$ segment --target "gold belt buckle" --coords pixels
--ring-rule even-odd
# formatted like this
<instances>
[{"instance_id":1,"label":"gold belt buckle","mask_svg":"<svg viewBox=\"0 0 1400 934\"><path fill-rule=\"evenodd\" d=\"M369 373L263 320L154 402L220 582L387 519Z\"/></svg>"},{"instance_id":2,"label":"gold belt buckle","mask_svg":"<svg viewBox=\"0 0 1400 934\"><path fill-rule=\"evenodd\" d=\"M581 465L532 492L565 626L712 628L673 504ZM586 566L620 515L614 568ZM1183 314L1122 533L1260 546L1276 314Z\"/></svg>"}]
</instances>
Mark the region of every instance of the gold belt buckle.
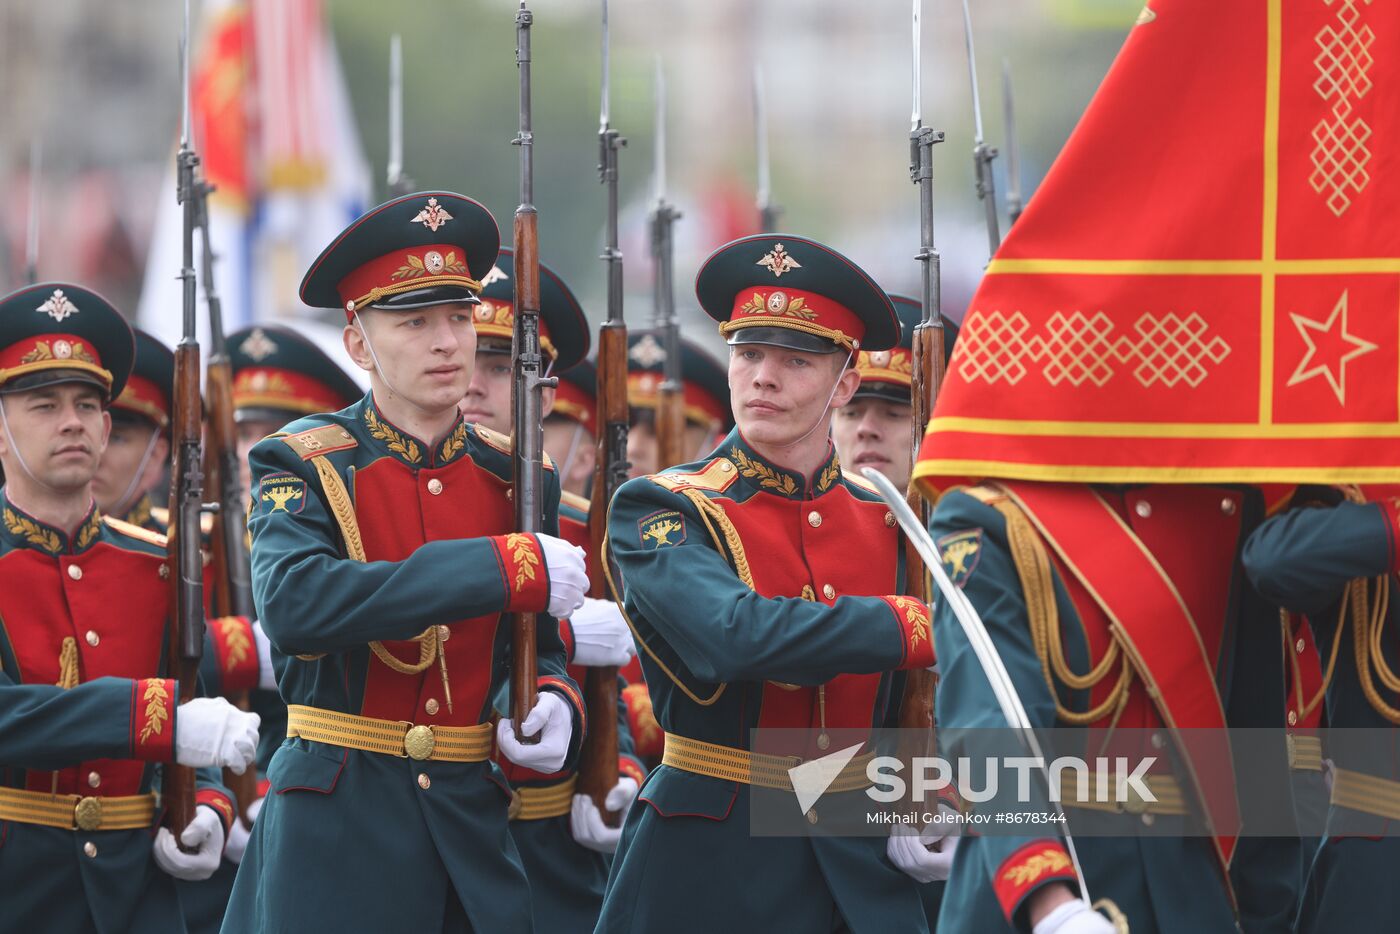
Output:
<instances>
[{"instance_id":1,"label":"gold belt buckle","mask_svg":"<svg viewBox=\"0 0 1400 934\"><path fill-rule=\"evenodd\" d=\"M74 812L74 822L77 829L85 831L95 831L101 826L103 809L101 800L96 797L82 797L75 805Z\"/></svg>"},{"instance_id":2,"label":"gold belt buckle","mask_svg":"<svg viewBox=\"0 0 1400 934\"><path fill-rule=\"evenodd\" d=\"M420 761L429 759L435 749L435 739L431 725L416 725L409 728L404 737L404 747L406 755L412 759Z\"/></svg>"}]
</instances>

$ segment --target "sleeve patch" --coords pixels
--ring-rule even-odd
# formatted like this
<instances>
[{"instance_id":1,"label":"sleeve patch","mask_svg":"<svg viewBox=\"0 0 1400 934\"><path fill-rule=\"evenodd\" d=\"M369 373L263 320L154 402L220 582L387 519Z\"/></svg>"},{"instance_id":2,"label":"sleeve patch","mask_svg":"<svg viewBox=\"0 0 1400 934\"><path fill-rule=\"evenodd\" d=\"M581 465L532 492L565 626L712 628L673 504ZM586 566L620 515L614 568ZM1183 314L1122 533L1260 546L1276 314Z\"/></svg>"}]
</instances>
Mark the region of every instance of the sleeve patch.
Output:
<instances>
[{"instance_id":1,"label":"sleeve patch","mask_svg":"<svg viewBox=\"0 0 1400 934\"><path fill-rule=\"evenodd\" d=\"M936 543L944 569L953 584L961 588L976 570L981 557L983 532L980 528L953 533L939 538Z\"/></svg>"},{"instance_id":2,"label":"sleeve patch","mask_svg":"<svg viewBox=\"0 0 1400 934\"><path fill-rule=\"evenodd\" d=\"M639 539L644 547L656 550L664 546L679 545L686 540L686 528L684 518L680 512L675 510L661 510L647 516L638 521Z\"/></svg>"},{"instance_id":3,"label":"sleeve patch","mask_svg":"<svg viewBox=\"0 0 1400 934\"><path fill-rule=\"evenodd\" d=\"M281 512L297 514L303 511L306 501L306 482L301 478L285 472L264 477L260 480L258 498L261 507L266 514Z\"/></svg>"}]
</instances>

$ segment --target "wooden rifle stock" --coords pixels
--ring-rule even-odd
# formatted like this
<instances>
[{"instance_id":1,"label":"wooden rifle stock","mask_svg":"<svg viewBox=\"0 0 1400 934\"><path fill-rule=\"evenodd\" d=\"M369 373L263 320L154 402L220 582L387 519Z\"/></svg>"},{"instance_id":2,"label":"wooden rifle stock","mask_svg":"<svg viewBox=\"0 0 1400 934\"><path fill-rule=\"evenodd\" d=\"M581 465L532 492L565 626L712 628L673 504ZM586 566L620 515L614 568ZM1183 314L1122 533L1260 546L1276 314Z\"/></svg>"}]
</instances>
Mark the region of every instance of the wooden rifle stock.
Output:
<instances>
[{"instance_id":1,"label":"wooden rifle stock","mask_svg":"<svg viewBox=\"0 0 1400 934\"><path fill-rule=\"evenodd\" d=\"M589 512L590 564L590 597L610 600L602 565L609 559L605 549L607 513L612 495L627 477L626 442L629 415L627 393L627 330L622 321L608 322L600 328L598 358L598 451ZM579 792L591 797L608 826L618 826L622 814L608 810L604 801L618 780L619 741L617 724L618 670L613 666L587 668L584 691L590 726L580 755Z\"/></svg>"}]
</instances>

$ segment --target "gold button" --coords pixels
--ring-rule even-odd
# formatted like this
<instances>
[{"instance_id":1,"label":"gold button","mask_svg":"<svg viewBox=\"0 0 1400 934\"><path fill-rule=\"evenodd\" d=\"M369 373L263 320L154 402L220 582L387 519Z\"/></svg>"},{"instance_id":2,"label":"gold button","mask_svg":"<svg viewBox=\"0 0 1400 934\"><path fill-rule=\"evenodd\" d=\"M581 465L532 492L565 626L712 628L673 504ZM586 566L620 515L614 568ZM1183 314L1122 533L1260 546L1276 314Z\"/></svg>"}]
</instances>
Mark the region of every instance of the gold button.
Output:
<instances>
[{"instance_id":1,"label":"gold button","mask_svg":"<svg viewBox=\"0 0 1400 934\"><path fill-rule=\"evenodd\" d=\"M440 625L437 627L438 631L438 637L441 642L445 642L449 640L451 636L451 630L449 626L445 625Z\"/></svg>"},{"instance_id":2,"label":"gold button","mask_svg":"<svg viewBox=\"0 0 1400 934\"><path fill-rule=\"evenodd\" d=\"M86 855L91 858L95 858L97 855L97 848L94 842L89 841L84 844L83 850Z\"/></svg>"},{"instance_id":3,"label":"gold button","mask_svg":"<svg viewBox=\"0 0 1400 934\"><path fill-rule=\"evenodd\" d=\"M159 567L159 575L162 580L168 579L170 573L168 565L163 562Z\"/></svg>"},{"instance_id":4,"label":"gold button","mask_svg":"<svg viewBox=\"0 0 1400 934\"><path fill-rule=\"evenodd\" d=\"M1295 646L1297 653L1301 654L1304 653L1306 645L1304 638L1299 638L1296 642Z\"/></svg>"},{"instance_id":5,"label":"gold button","mask_svg":"<svg viewBox=\"0 0 1400 934\"><path fill-rule=\"evenodd\" d=\"M103 807L101 799L94 797L83 797L76 804L74 814L74 823L77 829L85 831L93 831L101 828Z\"/></svg>"},{"instance_id":6,"label":"gold button","mask_svg":"<svg viewBox=\"0 0 1400 934\"><path fill-rule=\"evenodd\" d=\"M1227 497L1222 500L1220 506L1222 513L1227 516L1233 515L1235 513L1237 506L1235 501L1231 497Z\"/></svg>"},{"instance_id":7,"label":"gold button","mask_svg":"<svg viewBox=\"0 0 1400 934\"><path fill-rule=\"evenodd\" d=\"M68 566L67 572L71 579L76 581L81 579L83 575L81 567L76 564L72 564Z\"/></svg>"},{"instance_id":8,"label":"gold button","mask_svg":"<svg viewBox=\"0 0 1400 934\"><path fill-rule=\"evenodd\" d=\"M814 808L808 810L806 813L806 818L809 824L815 825L818 821L818 816Z\"/></svg>"},{"instance_id":9,"label":"gold button","mask_svg":"<svg viewBox=\"0 0 1400 934\"><path fill-rule=\"evenodd\" d=\"M1135 511L1138 516L1144 518L1150 517L1152 510L1151 504L1144 500L1140 500L1135 507Z\"/></svg>"},{"instance_id":10,"label":"gold button","mask_svg":"<svg viewBox=\"0 0 1400 934\"><path fill-rule=\"evenodd\" d=\"M94 771L89 773L87 780L90 787L97 788L100 784L100 774Z\"/></svg>"},{"instance_id":11,"label":"gold button","mask_svg":"<svg viewBox=\"0 0 1400 934\"><path fill-rule=\"evenodd\" d=\"M896 520L892 512L888 511L885 514L884 520L887 527L893 528L896 524Z\"/></svg>"},{"instance_id":12,"label":"gold button","mask_svg":"<svg viewBox=\"0 0 1400 934\"><path fill-rule=\"evenodd\" d=\"M822 522L822 517L820 513L814 510L809 513L807 519L810 525L815 528L820 526Z\"/></svg>"},{"instance_id":13,"label":"gold button","mask_svg":"<svg viewBox=\"0 0 1400 934\"><path fill-rule=\"evenodd\" d=\"M436 699L429 699L425 704L425 710L428 715L436 715L439 710L439 704Z\"/></svg>"},{"instance_id":14,"label":"gold button","mask_svg":"<svg viewBox=\"0 0 1400 934\"><path fill-rule=\"evenodd\" d=\"M99 635L94 630L88 630L85 635L85 640L89 646L96 647L100 641Z\"/></svg>"},{"instance_id":15,"label":"gold button","mask_svg":"<svg viewBox=\"0 0 1400 934\"><path fill-rule=\"evenodd\" d=\"M1290 726L1296 725L1298 717L1296 710L1289 710L1287 717L1287 721Z\"/></svg>"},{"instance_id":16,"label":"gold button","mask_svg":"<svg viewBox=\"0 0 1400 934\"><path fill-rule=\"evenodd\" d=\"M443 489L443 484L438 478L431 478L427 484L427 488L430 494L435 495L439 495Z\"/></svg>"},{"instance_id":17,"label":"gold button","mask_svg":"<svg viewBox=\"0 0 1400 934\"><path fill-rule=\"evenodd\" d=\"M419 773L417 780L419 787L425 790L429 789L431 785L431 778L425 773Z\"/></svg>"},{"instance_id":18,"label":"gold button","mask_svg":"<svg viewBox=\"0 0 1400 934\"><path fill-rule=\"evenodd\" d=\"M826 584L823 588L823 594L826 599L834 599L836 595L836 591L832 585Z\"/></svg>"}]
</instances>

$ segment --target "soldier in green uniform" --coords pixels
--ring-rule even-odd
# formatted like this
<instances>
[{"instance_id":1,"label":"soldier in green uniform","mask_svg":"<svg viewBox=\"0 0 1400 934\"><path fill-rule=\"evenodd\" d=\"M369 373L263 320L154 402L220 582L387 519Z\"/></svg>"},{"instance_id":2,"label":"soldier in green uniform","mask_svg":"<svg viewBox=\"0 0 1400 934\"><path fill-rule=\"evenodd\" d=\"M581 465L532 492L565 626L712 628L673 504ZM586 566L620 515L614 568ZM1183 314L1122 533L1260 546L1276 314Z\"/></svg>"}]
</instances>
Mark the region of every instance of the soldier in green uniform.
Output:
<instances>
[{"instance_id":1,"label":"soldier in green uniform","mask_svg":"<svg viewBox=\"0 0 1400 934\"><path fill-rule=\"evenodd\" d=\"M1295 897L1297 841L1236 837L1264 807L1269 788L1288 788L1280 734L1278 757L1231 763L1229 745L1211 745L1229 726L1281 726L1282 664L1275 621L1236 573L1240 545L1263 516L1262 498L1248 488L1158 485L1125 487L1002 480L952 490L941 498L930 523L946 572L981 615L1034 727L1088 728L1114 740L1098 755L1156 760L1145 780L1157 800L1116 800L1096 782L1065 795L1069 829L1095 827L1075 840L1091 896L1113 902L1134 932L1257 931L1286 931ZM1066 846L1054 831L1039 836L965 835L958 848L939 918L939 932L1032 931L1036 934L1111 934L1114 926L1075 897L1076 881ZM935 707L944 756L981 758L978 731L1007 727L998 702L949 603L937 602L934 629L941 674ZM1180 748L1168 725L1203 736ZM1153 827L1152 836L1134 836L1134 826ZM1208 818L1212 835L1191 832Z\"/></svg>"},{"instance_id":2,"label":"soldier in green uniform","mask_svg":"<svg viewBox=\"0 0 1400 934\"><path fill-rule=\"evenodd\" d=\"M1248 575L1267 599L1292 613L1305 614L1323 650L1330 679L1325 684L1329 731L1325 752L1330 761L1330 802L1323 841L1311 860L1296 930L1303 933L1361 930L1392 930L1400 920L1400 894L1387 875L1400 857L1400 841L1390 834L1391 824L1400 817L1400 777L1395 748L1396 725L1400 723L1400 653L1395 636L1400 612L1388 598L1400 566L1400 521L1395 487L1312 491L1299 495L1304 504L1265 522L1248 541L1242 557Z\"/></svg>"},{"instance_id":3,"label":"soldier in green uniform","mask_svg":"<svg viewBox=\"0 0 1400 934\"><path fill-rule=\"evenodd\" d=\"M491 756L495 745L515 764L551 773L572 764L584 731L583 701L566 671L556 620L577 610L587 586L582 550L556 537L559 487L551 470L542 488L545 533L528 535L514 529L509 438L464 420L456 407L472 378L476 339L472 312L500 244L495 221L481 204L452 192L424 192L393 199L356 220L326 248L302 280L301 299L312 307L339 308L346 314L345 343L352 360L370 375L371 392L345 410L300 419L255 446L250 456L254 506L250 520L254 601L274 649L281 693L288 706L287 737L268 767L269 790L241 865L224 925L227 931L343 930L529 931L529 886L508 829L509 786ZM538 691L520 743L509 718L493 728L493 713L507 706L511 612L538 613Z\"/></svg>"},{"instance_id":4,"label":"soldier in green uniform","mask_svg":"<svg viewBox=\"0 0 1400 934\"><path fill-rule=\"evenodd\" d=\"M828 247L803 237L767 234L734 241L709 257L696 278L700 303L731 343L728 377L736 426L708 458L630 481L619 490L609 514L609 544L621 578L613 581L635 635L666 745L661 766L651 773L625 825L598 931L606 932L669 930L926 931L916 884L887 859L884 838L823 835L816 809L806 812L817 828L810 835L752 836L749 811L753 785L786 789L787 768L825 754L835 730L863 736L888 722L894 671L933 665L927 606L902 594L902 556L893 516L865 484L844 472L827 436L832 410L847 403L861 381L853 362L859 349L888 350L898 342L899 322L886 294L857 266ZM753 728L787 728L804 738L776 757L749 748ZM861 756L833 782L833 789L855 792L867 785Z\"/></svg>"},{"instance_id":5,"label":"soldier in green uniform","mask_svg":"<svg viewBox=\"0 0 1400 934\"><path fill-rule=\"evenodd\" d=\"M93 494L102 513L163 534L166 525L155 517L149 493L163 480L170 453L168 432L174 381L174 353L156 338L139 329L134 329L136 352L132 373L120 396L109 407L112 423L111 435L93 482Z\"/></svg>"},{"instance_id":6,"label":"soldier in green uniform","mask_svg":"<svg viewBox=\"0 0 1400 934\"><path fill-rule=\"evenodd\" d=\"M91 485L110 432L109 401L127 385L134 352L132 331L114 308L98 295L77 285L46 282L0 298L0 460L6 471L0 535L0 804L0 889L3 893L3 931L185 931L184 917L173 880L205 879L217 868L233 808L212 767L248 768L257 743L257 716L240 712L220 698L200 698L178 705L178 684L162 674L171 595L164 537L98 512ZM199 767L196 815L177 847L170 830L159 828L157 762Z\"/></svg>"},{"instance_id":7,"label":"soldier in green uniform","mask_svg":"<svg viewBox=\"0 0 1400 934\"><path fill-rule=\"evenodd\" d=\"M614 851L620 831L606 825L591 797L574 793L578 777L572 769L543 774L497 757L516 795L511 814L511 833L531 883L531 907L538 931L591 931L596 923L608 875L607 855ZM511 430L511 344L515 295L512 276L513 252L505 248L488 274L475 313L477 364L462 406L466 420L506 434ZM582 607L560 622L560 635L567 649L570 677L582 684L586 666L625 666L635 654L630 633L612 601L586 598ZM575 371L589 350L590 334L581 307L563 280L541 263L541 346L552 370ZM611 810L626 812L635 797L646 770L633 753L625 707L619 711L619 778L606 803ZM559 509L561 537L587 550L590 546L587 522L590 502L579 495L563 492ZM564 395L566 413L580 413L579 394L565 389L569 384L561 378L559 390L546 390L543 407L547 427ZM589 575L599 573L596 560L590 554Z\"/></svg>"}]
</instances>

